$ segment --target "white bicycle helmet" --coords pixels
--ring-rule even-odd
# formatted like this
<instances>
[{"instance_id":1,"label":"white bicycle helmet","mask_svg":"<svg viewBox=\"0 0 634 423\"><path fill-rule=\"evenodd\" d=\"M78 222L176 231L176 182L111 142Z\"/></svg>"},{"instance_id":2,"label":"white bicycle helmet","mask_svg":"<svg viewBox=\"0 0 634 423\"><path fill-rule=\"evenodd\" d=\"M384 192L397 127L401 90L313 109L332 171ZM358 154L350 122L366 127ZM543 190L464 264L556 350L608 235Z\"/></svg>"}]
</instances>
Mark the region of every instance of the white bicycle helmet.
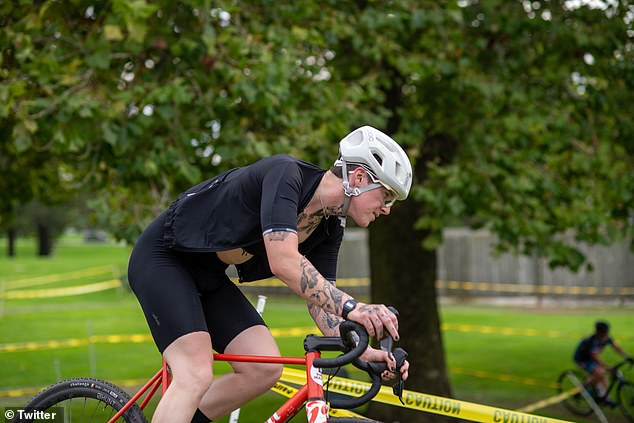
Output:
<instances>
[{"instance_id":1,"label":"white bicycle helmet","mask_svg":"<svg viewBox=\"0 0 634 423\"><path fill-rule=\"evenodd\" d=\"M350 197L359 195L363 192L380 187L384 187L393 192L397 200L403 200L407 198L412 184L412 168L408 156L399 144L386 134L370 126L364 126L351 132L340 141L340 158L335 162L335 166L342 166L343 185L345 196L343 211L343 216L346 216L349 205ZM364 168L370 175L373 183L361 188L351 188L349 184L346 169L349 164L358 165ZM345 220L341 223L345 225Z\"/></svg>"}]
</instances>

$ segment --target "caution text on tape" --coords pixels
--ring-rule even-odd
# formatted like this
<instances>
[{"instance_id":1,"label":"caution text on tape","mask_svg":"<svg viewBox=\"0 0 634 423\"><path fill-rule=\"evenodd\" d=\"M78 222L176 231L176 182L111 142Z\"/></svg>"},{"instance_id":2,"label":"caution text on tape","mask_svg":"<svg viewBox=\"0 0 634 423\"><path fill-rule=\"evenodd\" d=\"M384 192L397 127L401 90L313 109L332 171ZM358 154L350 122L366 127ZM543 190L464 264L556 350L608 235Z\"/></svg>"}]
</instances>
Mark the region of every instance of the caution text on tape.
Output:
<instances>
[{"instance_id":1,"label":"caution text on tape","mask_svg":"<svg viewBox=\"0 0 634 423\"><path fill-rule=\"evenodd\" d=\"M483 423L570 423L562 420L528 414L520 412L458 400L410 391L404 391L403 396L404 406L393 394L389 388L382 387L374 400L380 402L401 407ZM370 387L370 383L335 377L330 381L328 389L333 392L357 396L367 391ZM285 368L281 380L287 382L296 383L305 378L304 372L293 369Z\"/></svg>"}]
</instances>

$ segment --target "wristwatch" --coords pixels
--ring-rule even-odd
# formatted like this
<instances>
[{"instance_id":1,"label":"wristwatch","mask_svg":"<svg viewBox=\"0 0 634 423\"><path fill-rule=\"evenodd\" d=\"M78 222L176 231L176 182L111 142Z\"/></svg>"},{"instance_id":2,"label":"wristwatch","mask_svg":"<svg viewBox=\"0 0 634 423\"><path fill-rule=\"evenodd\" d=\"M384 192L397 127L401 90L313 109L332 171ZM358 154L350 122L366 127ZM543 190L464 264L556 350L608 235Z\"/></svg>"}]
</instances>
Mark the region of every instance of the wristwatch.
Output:
<instances>
[{"instance_id":1,"label":"wristwatch","mask_svg":"<svg viewBox=\"0 0 634 423\"><path fill-rule=\"evenodd\" d=\"M347 318L350 312L351 312L355 309L357 305L357 301L353 299L348 299L350 300L345 301L342 307L342 317L347 320Z\"/></svg>"}]
</instances>

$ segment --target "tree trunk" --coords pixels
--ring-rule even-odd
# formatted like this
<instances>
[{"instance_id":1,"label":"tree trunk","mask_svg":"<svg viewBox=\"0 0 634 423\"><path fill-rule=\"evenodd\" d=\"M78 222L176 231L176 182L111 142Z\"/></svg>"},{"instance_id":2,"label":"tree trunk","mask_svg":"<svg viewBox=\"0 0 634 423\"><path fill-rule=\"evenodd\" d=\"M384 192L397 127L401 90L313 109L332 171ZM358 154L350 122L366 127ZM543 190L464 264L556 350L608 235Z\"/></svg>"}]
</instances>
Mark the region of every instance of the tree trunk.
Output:
<instances>
[{"instance_id":1,"label":"tree trunk","mask_svg":"<svg viewBox=\"0 0 634 423\"><path fill-rule=\"evenodd\" d=\"M396 205L388 217L380 218L370 226L369 235L371 273L372 302L393 305L399 310L399 332L401 339L399 345L409 352L410 373L406 386L415 391L447 397L452 396L446 364L438 311L435 283L437 278L437 252L424 250L421 243L429 233L414 229L417 220L425 214L424 206L410 198L406 202ZM428 175L427 165L433 162L445 164L454 159L458 145L455 140L442 134L430 135L422 143L419 156L414 167L414 183L423 183ZM372 402L369 409L370 417L387 422L427 423L431 422L454 423L454 418L396 407ZM385 89L385 107L393 112L387 123L388 135L398 132L401 122L398 110L402 105L402 90L403 78L397 70L392 68L392 85Z\"/></svg>"},{"instance_id":2,"label":"tree trunk","mask_svg":"<svg viewBox=\"0 0 634 423\"><path fill-rule=\"evenodd\" d=\"M449 382L440 327L435 284L437 277L437 263L436 252L424 250L421 243L429 233L414 228L417 220L426 213L423 206L410 197L406 202L396 205L389 216L380 218L369 227L372 302L396 306L399 311L399 332L401 340L397 345L408 351L410 367L409 376L406 387L415 391L447 397L452 396ZM414 184L421 184L428 178L428 163L445 164L451 162L456 155L458 144L456 140L444 134L428 134L423 141L413 170ZM387 422L427 423L431 422L454 423L454 418L371 402L369 410L370 417ZM399 110L403 105L403 92L402 87L406 80L397 69L387 63L382 63L391 74L391 85L384 87L385 96L384 107L392 112L387 121L387 134L398 133L402 122Z\"/></svg>"},{"instance_id":3,"label":"tree trunk","mask_svg":"<svg viewBox=\"0 0 634 423\"><path fill-rule=\"evenodd\" d=\"M17 236L17 230L15 226L12 226L7 229L7 238L8 246L7 253L8 257L15 257L16 252L15 249L15 244Z\"/></svg>"},{"instance_id":4,"label":"tree trunk","mask_svg":"<svg viewBox=\"0 0 634 423\"><path fill-rule=\"evenodd\" d=\"M52 252L52 241L49 228L46 225L40 224L37 225L38 239L38 256L50 256Z\"/></svg>"},{"instance_id":5,"label":"tree trunk","mask_svg":"<svg viewBox=\"0 0 634 423\"><path fill-rule=\"evenodd\" d=\"M426 251L420 246L425 233L412 229L419 216L420 205L410 200L395 207L390 216L379 219L370 226L370 247L372 294L372 302L393 305L399 310L399 333L402 340L397 344L409 352L410 372L405 388L420 392L448 397L451 393L447 372L437 306L435 285L437 265L435 252ZM387 422L407 422L411 423L434 422L451 422L456 420L438 415L425 413L372 402L369 412L372 418Z\"/></svg>"}]
</instances>

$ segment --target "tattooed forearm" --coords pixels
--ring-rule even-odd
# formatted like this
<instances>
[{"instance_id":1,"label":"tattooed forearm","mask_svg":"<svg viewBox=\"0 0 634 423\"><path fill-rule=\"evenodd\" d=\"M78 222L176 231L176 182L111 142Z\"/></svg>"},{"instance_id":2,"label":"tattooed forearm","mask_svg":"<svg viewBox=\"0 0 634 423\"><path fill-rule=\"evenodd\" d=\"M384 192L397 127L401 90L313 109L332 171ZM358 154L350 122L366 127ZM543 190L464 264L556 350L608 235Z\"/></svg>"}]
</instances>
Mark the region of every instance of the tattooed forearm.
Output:
<instances>
[{"instance_id":1,"label":"tattooed forearm","mask_svg":"<svg viewBox=\"0 0 634 423\"><path fill-rule=\"evenodd\" d=\"M336 315L340 314L343 301L344 293L322 277L310 262L303 256L300 262L301 269L300 286L301 291L310 302L320 307L325 311Z\"/></svg>"},{"instance_id":2,"label":"tattooed forearm","mask_svg":"<svg viewBox=\"0 0 634 423\"><path fill-rule=\"evenodd\" d=\"M321 331L325 336L339 336L339 325L345 320L333 314L325 312L323 309L318 306L308 302L308 309L311 316Z\"/></svg>"},{"instance_id":3,"label":"tattooed forearm","mask_svg":"<svg viewBox=\"0 0 634 423\"><path fill-rule=\"evenodd\" d=\"M316 286L319 277L319 273L308 260L303 256L300 262L300 266L302 270L300 282L300 287L302 292L305 293L308 289L312 289Z\"/></svg>"},{"instance_id":4,"label":"tattooed forearm","mask_svg":"<svg viewBox=\"0 0 634 423\"><path fill-rule=\"evenodd\" d=\"M287 238L291 232L285 231L274 231L266 234L267 239L270 241L283 241L287 239Z\"/></svg>"}]
</instances>

